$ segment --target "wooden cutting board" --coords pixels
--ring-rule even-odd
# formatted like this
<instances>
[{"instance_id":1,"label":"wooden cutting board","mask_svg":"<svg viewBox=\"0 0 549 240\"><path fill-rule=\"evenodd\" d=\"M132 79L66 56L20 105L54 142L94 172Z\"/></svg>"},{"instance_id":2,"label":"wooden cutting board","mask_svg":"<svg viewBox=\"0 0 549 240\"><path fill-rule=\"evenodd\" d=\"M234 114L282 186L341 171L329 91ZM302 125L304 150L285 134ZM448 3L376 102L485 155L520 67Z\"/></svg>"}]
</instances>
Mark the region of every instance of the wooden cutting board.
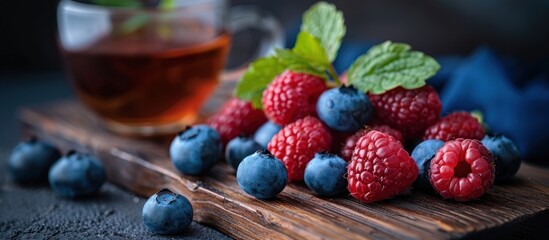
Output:
<instances>
[{"instance_id":1,"label":"wooden cutting board","mask_svg":"<svg viewBox=\"0 0 549 240\"><path fill-rule=\"evenodd\" d=\"M323 198L315 196L302 184L291 183L273 200L266 201L253 199L239 189L232 168L220 161L206 176L192 177L181 175L171 164L167 146L172 136L163 141L134 139L115 135L105 130L94 116L78 103L71 101L51 103L38 107L21 109L18 116L22 126L24 136L33 135L49 140L65 151L73 149L89 152L101 159L106 167L109 180L137 194L147 197L166 187L186 196L191 200L195 211L194 220L211 226L233 237L243 239L446 239L465 237L480 238L492 237L496 239L516 237L520 238L547 236L549 224L549 170L523 165L518 177L508 184L495 186L479 200L467 203L460 203L442 199L438 196L417 191L410 195L372 204L363 204L347 196L336 198ZM229 96L217 93L203 114L207 115Z\"/></svg>"}]
</instances>

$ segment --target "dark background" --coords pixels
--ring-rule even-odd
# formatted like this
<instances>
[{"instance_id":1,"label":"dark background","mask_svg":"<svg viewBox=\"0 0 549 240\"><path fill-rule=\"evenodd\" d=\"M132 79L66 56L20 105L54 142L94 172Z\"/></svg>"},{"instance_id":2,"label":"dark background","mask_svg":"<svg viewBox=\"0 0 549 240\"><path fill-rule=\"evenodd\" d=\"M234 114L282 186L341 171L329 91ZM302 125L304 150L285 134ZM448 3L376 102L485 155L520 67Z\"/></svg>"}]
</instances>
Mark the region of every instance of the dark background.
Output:
<instances>
[{"instance_id":1,"label":"dark background","mask_svg":"<svg viewBox=\"0 0 549 240\"><path fill-rule=\"evenodd\" d=\"M29 187L19 186L10 181L6 173L5 163L13 146L19 141L15 114L18 107L48 102L58 99L74 97L65 76L56 41L56 9L58 0L21 1L0 1L0 238L65 238L69 239L82 238L118 239L133 238L158 238L145 230L140 218L140 212L145 199L124 191L108 183L104 186L96 197L81 201L72 201L56 197L47 185ZM347 31L344 41L348 44L363 45L389 40L409 43L414 48L434 56L451 55L467 55L480 45L487 45L501 53L536 61L549 55L549 1L541 0L464 0L460 1L444 0L373 0L369 1L342 0L334 2L345 15ZM301 13L316 1L308 0L233 0L232 5L255 4L268 10L280 21L290 37L298 31ZM177 238L215 239L225 237L221 233L193 222L190 230ZM242 51L233 51L233 59L243 59L235 56ZM288 43L294 40L289 37Z\"/></svg>"},{"instance_id":2,"label":"dark background","mask_svg":"<svg viewBox=\"0 0 549 240\"><path fill-rule=\"evenodd\" d=\"M341 0L333 1L344 14L348 30L344 41L353 42L377 42L388 40L405 42L420 50L436 56L451 54L468 54L476 47L484 44L492 46L500 52L535 59L549 55L549 1L541 0L482 0L478 1L472 0L457 1L447 0L371 0L367 1ZM0 1L0 72L29 72L60 71L62 67L56 44L56 8L58 0L23 1ZM272 12L289 32L295 31L299 23L302 12L316 1L308 0L232 0L232 5L249 4L258 5Z\"/></svg>"}]
</instances>

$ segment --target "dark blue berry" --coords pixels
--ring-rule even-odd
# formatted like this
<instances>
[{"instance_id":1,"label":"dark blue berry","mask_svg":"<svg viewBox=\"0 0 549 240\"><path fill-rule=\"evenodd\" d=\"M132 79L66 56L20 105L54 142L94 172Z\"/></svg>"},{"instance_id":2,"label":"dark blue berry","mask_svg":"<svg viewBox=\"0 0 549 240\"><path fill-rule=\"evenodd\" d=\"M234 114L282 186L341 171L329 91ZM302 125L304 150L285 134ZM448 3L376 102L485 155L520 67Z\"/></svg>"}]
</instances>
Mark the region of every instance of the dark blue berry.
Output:
<instances>
[{"instance_id":1,"label":"dark blue berry","mask_svg":"<svg viewBox=\"0 0 549 240\"><path fill-rule=\"evenodd\" d=\"M174 193L167 189L163 189L149 198L142 208L142 215L143 221L146 227L152 232L158 234L176 234L186 230L191 223L193 218L193 209L191 204L187 198L181 195Z\"/></svg>"},{"instance_id":2,"label":"dark blue berry","mask_svg":"<svg viewBox=\"0 0 549 240\"><path fill-rule=\"evenodd\" d=\"M269 121L265 123L255 132L254 136L254 140L258 143L265 149L266 149L268 144L274 135L279 132L282 128L281 126L271 121Z\"/></svg>"},{"instance_id":3,"label":"dark blue berry","mask_svg":"<svg viewBox=\"0 0 549 240\"><path fill-rule=\"evenodd\" d=\"M341 158L335 155L326 153L317 153L313 159L307 164L305 171L304 180L307 186L317 194L321 196L335 196L345 192L347 185L347 181L345 175L347 171L347 163Z\"/></svg>"},{"instance_id":4,"label":"dark blue berry","mask_svg":"<svg viewBox=\"0 0 549 240\"><path fill-rule=\"evenodd\" d=\"M443 141L435 139L429 139L420 143L416 146L412 152L411 156L417 164L418 168L418 176L415 182L416 186L428 191L434 191L431 185L429 176L428 171L430 168L430 164L437 151L444 145Z\"/></svg>"},{"instance_id":5,"label":"dark blue berry","mask_svg":"<svg viewBox=\"0 0 549 240\"><path fill-rule=\"evenodd\" d=\"M316 109L318 116L326 125L335 130L346 132L352 132L356 131L369 121L373 113L373 107L367 95L352 87L343 86L341 87L328 90L321 94L318 100Z\"/></svg>"},{"instance_id":6,"label":"dark blue berry","mask_svg":"<svg viewBox=\"0 0 549 240\"><path fill-rule=\"evenodd\" d=\"M49 172L49 182L52 189L60 196L72 198L86 196L90 195L98 191L106 179L106 173L102 163L91 155L70 151L67 155L63 157L52 166Z\"/></svg>"},{"instance_id":7,"label":"dark blue berry","mask_svg":"<svg viewBox=\"0 0 549 240\"><path fill-rule=\"evenodd\" d=\"M516 174L520 167L522 161L519 150L512 140L502 135L497 135L493 136L486 136L482 139L482 143L492 154L494 159L496 172L495 175L495 182L498 183L504 182L512 177Z\"/></svg>"},{"instance_id":8,"label":"dark blue berry","mask_svg":"<svg viewBox=\"0 0 549 240\"><path fill-rule=\"evenodd\" d=\"M212 168L216 162L221 158L221 142L219 134L213 129L206 125L195 125L179 133L172 142L170 148L170 155L172 162L177 169L183 173L189 175L198 175L204 173Z\"/></svg>"},{"instance_id":9,"label":"dark blue berry","mask_svg":"<svg viewBox=\"0 0 549 240\"><path fill-rule=\"evenodd\" d=\"M259 144L252 139L248 137L237 137L228 142L225 151L225 158L228 164L232 166L236 170L241 161L246 157L263 148Z\"/></svg>"},{"instance_id":10,"label":"dark blue berry","mask_svg":"<svg viewBox=\"0 0 549 240\"><path fill-rule=\"evenodd\" d=\"M8 168L11 175L16 182L21 183L30 183L47 182L49 169L61 156L61 154L58 149L48 143L33 138L28 141L18 144L14 149L8 161Z\"/></svg>"},{"instance_id":11,"label":"dark blue berry","mask_svg":"<svg viewBox=\"0 0 549 240\"><path fill-rule=\"evenodd\" d=\"M245 158L240 164L237 171L237 181L241 189L242 189L247 193L259 199L269 199L273 198L284 189L288 180L287 172L286 168L282 162L267 151L257 151L257 152Z\"/></svg>"}]
</instances>

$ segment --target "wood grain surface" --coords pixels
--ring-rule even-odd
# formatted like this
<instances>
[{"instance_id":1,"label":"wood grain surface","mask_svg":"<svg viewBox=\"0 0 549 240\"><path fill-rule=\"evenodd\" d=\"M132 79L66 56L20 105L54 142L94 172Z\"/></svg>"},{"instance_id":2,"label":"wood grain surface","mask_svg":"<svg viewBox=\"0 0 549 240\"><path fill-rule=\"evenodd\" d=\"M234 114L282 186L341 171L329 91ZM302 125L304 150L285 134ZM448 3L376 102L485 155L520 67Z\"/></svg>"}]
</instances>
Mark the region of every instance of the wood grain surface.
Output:
<instances>
[{"instance_id":1,"label":"wood grain surface","mask_svg":"<svg viewBox=\"0 0 549 240\"><path fill-rule=\"evenodd\" d=\"M546 226L549 213L549 171L526 165L522 167L518 177L508 184L495 186L481 199L466 203L444 200L436 195L416 191L412 194L373 204L363 204L347 196L336 198L322 198L316 196L302 184L291 183L272 201L257 200L245 194L237 185L234 170L222 161L206 175L199 177L184 176L173 167L169 158L167 142L174 136L168 136L164 141L135 139L115 135L103 129L96 117L79 104L71 101L46 104L40 107L20 109L19 116L24 136L33 135L49 140L65 151L74 149L94 154L105 164L109 180L129 190L146 197L165 187L187 196L191 201L195 211L194 220L210 225L231 236L240 239L449 239L472 236L479 233L487 233L494 237L502 229L515 228L524 238L533 233L532 226ZM221 97L206 107L205 115L221 103Z\"/></svg>"}]
</instances>

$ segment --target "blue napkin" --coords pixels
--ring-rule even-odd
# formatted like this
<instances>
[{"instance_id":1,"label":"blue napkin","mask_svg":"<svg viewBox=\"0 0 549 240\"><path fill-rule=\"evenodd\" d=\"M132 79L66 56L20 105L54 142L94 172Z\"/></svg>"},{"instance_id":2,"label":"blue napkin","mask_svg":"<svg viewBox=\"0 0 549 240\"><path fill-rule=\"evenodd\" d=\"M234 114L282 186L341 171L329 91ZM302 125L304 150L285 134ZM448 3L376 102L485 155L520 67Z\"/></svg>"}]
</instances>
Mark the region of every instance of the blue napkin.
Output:
<instances>
[{"instance_id":1,"label":"blue napkin","mask_svg":"<svg viewBox=\"0 0 549 240\"><path fill-rule=\"evenodd\" d=\"M479 110L484 114L484 118L489 128L489 132L504 134L515 142L519 148L523 157L527 161L539 164L549 165L549 127L549 82L547 69L539 68L537 72L532 70L536 64L525 64L510 58L501 57L487 47L480 47L470 57L455 65L450 65L451 71L445 70L445 61L440 61L442 67L441 76L437 75L434 79L438 82L443 82L440 96L443 103L443 114L458 110L472 111ZM525 79L532 72L536 73L532 79Z\"/></svg>"}]
</instances>

